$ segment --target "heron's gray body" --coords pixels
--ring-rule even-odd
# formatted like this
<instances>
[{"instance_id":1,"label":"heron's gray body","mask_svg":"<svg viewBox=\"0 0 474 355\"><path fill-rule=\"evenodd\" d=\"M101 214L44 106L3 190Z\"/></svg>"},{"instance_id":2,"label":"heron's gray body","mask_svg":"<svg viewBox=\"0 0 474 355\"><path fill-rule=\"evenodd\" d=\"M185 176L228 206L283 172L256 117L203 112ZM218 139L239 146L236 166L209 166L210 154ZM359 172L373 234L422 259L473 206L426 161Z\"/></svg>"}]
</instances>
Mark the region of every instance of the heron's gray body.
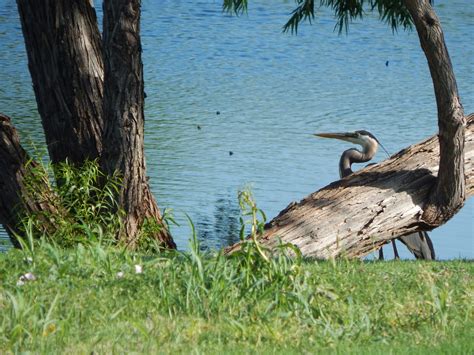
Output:
<instances>
[{"instance_id":1,"label":"heron's gray body","mask_svg":"<svg viewBox=\"0 0 474 355\"><path fill-rule=\"evenodd\" d=\"M355 131L357 132L339 133L321 133L316 135L321 137L341 139L362 146L363 150L360 151L354 147L343 152L339 162L339 169L340 177L343 178L353 173L351 166L354 163L361 163L370 161L376 153L378 148L379 142L370 132L364 131ZM435 260L435 254L432 242L427 232L421 231L396 238L401 241L415 256L418 259ZM395 256L398 259L398 254L395 243L393 240L393 245ZM383 259L383 252L380 248L380 258Z\"/></svg>"},{"instance_id":2,"label":"heron's gray body","mask_svg":"<svg viewBox=\"0 0 474 355\"><path fill-rule=\"evenodd\" d=\"M398 239L414 254L417 259L435 260L435 253L433 245L431 240L427 232L423 231L422 232L418 232L399 237Z\"/></svg>"}]
</instances>

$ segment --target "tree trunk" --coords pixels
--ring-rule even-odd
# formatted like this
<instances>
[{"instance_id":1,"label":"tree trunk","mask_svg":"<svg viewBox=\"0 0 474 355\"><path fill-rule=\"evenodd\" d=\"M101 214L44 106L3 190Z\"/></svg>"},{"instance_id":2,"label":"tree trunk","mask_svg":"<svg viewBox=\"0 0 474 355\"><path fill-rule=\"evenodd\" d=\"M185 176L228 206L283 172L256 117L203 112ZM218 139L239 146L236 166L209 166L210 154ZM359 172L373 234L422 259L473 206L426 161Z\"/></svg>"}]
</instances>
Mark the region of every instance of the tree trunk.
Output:
<instances>
[{"instance_id":1,"label":"tree trunk","mask_svg":"<svg viewBox=\"0 0 474 355\"><path fill-rule=\"evenodd\" d=\"M47 179L43 176L35 173L35 171L38 167L36 163L30 159L25 150L21 147L16 129L13 126L9 117L0 113L0 222L6 230L14 246L19 248L19 243L15 235L24 235L21 231L21 221L22 217L28 214L40 212L47 212L51 214L58 213L58 209L55 206L55 198L50 189ZM54 228L52 221L45 219L42 228L47 231L50 228Z\"/></svg>"},{"instance_id":2,"label":"tree trunk","mask_svg":"<svg viewBox=\"0 0 474 355\"><path fill-rule=\"evenodd\" d=\"M72 163L79 165L87 159L95 159L100 156L102 148L103 121L102 117L103 71L101 40L94 8L89 1L77 0L17 0L31 75L39 112L41 116L50 158L53 163L63 162L67 159Z\"/></svg>"},{"instance_id":3,"label":"tree trunk","mask_svg":"<svg viewBox=\"0 0 474 355\"><path fill-rule=\"evenodd\" d=\"M111 175L117 169L123 176L123 186L120 202L126 213L124 238L132 245L136 244L140 228L146 219L157 221L162 230L155 235L165 246L176 247L162 222L159 210L146 180L143 144L143 80L139 25L140 8L139 1L116 1L104 5L104 31L107 50L102 54L102 43L92 2L77 0L39 0L35 1L17 0L28 57L29 66L39 110L42 120L51 161L57 163L66 160L80 166L86 159L96 159L102 156L103 147L107 145L107 153L101 161L104 169ZM108 59L108 94L104 101L104 77L103 58ZM108 119L107 129L104 124L104 108Z\"/></svg>"},{"instance_id":4,"label":"tree trunk","mask_svg":"<svg viewBox=\"0 0 474 355\"><path fill-rule=\"evenodd\" d=\"M166 227L163 223L157 204L150 190L147 179L144 151L144 93L143 70L141 58L140 19L140 0L105 0L103 5L104 11L104 60L105 72L104 105L105 128L103 137L104 149L102 161L102 167L109 175L116 171L120 172L123 180L120 198L120 204L124 209L126 213L124 220L124 233L122 237L132 247L137 244L141 228L146 219L156 222L159 227L154 237L164 246L171 248L176 247Z\"/></svg>"},{"instance_id":5,"label":"tree trunk","mask_svg":"<svg viewBox=\"0 0 474 355\"><path fill-rule=\"evenodd\" d=\"M428 62L435 92L438 112L440 154L438 178L431 192L430 197L423 214L423 221L433 227L452 217L463 205L465 197L464 158L464 137L465 123L463 108L458 93L456 81L449 55L446 47L440 22L428 0L405 0L405 4L410 13L417 30L420 42Z\"/></svg>"},{"instance_id":6,"label":"tree trunk","mask_svg":"<svg viewBox=\"0 0 474 355\"><path fill-rule=\"evenodd\" d=\"M427 224L422 220L423 206L429 201L431 189L436 185L438 169L439 145L437 135L427 140L403 150L382 163L367 167L312 194L297 203L292 203L267 225L259 241L264 245L272 248L278 245L280 238L283 243L292 243L300 249L303 255L324 259L340 256L345 256L353 258L362 257L379 248L384 244L397 237L419 231L433 229L433 224ZM467 117L468 125L466 131L466 157L465 166L468 195L474 195L474 113ZM241 247L239 243L228 248L225 253L231 253ZM445 222L450 218L445 215L445 220L437 220L440 224Z\"/></svg>"}]
</instances>

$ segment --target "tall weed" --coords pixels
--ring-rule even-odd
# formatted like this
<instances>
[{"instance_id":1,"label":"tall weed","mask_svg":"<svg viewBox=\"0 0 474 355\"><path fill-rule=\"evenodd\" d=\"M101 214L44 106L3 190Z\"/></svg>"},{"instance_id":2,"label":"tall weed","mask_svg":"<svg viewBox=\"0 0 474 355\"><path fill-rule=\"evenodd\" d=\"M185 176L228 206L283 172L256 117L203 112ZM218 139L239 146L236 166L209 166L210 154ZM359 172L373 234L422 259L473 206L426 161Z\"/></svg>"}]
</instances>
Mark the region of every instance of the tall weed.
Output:
<instances>
[{"instance_id":1,"label":"tall weed","mask_svg":"<svg viewBox=\"0 0 474 355\"><path fill-rule=\"evenodd\" d=\"M49 184L56 200L48 201L57 207L55 213L45 212L32 213L24 218L23 225L24 236L30 239L32 234L49 239L61 246L68 247L80 243L89 243L95 241L110 243L115 241L121 227L121 217L123 213L119 207L117 200L121 182L118 174L108 178L100 171L97 161L86 161L82 167L75 167L67 162L61 163L53 167L46 167L39 164L27 182L27 188L33 193L37 187L38 178L44 181L51 181L50 172L53 170L57 184ZM52 221L55 228L51 230L46 230L42 227L45 219Z\"/></svg>"}]
</instances>

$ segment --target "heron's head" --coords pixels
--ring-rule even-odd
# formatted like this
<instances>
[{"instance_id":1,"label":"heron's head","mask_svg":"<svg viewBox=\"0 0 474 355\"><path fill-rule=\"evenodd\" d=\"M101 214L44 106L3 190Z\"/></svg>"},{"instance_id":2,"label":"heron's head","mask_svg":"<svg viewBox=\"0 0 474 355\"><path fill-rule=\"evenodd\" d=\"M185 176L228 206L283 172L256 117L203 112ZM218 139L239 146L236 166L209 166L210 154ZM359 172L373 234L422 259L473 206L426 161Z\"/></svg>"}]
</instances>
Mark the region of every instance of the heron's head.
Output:
<instances>
[{"instance_id":1,"label":"heron's head","mask_svg":"<svg viewBox=\"0 0 474 355\"><path fill-rule=\"evenodd\" d=\"M359 130L354 132L336 133L316 133L313 135L320 137L337 139L347 141L359 145L363 147L364 152L370 152L374 154L377 151L379 143L377 139L374 135L367 131L363 130Z\"/></svg>"}]
</instances>

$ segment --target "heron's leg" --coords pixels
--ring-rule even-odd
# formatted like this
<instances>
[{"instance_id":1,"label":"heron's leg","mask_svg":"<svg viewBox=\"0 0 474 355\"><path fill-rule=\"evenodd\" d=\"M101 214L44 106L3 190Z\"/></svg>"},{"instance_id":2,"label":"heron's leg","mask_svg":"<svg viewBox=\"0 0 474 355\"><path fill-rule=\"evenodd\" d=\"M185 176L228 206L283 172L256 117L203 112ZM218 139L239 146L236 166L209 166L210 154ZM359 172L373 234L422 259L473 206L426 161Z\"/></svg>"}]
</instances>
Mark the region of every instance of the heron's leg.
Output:
<instances>
[{"instance_id":1,"label":"heron's leg","mask_svg":"<svg viewBox=\"0 0 474 355\"><path fill-rule=\"evenodd\" d=\"M419 259L431 260L435 260L435 253L433 245L431 240L427 232L422 231L418 233L421 242L420 244L421 258Z\"/></svg>"},{"instance_id":2,"label":"heron's leg","mask_svg":"<svg viewBox=\"0 0 474 355\"><path fill-rule=\"evenodd\" d=\"M394 259L398 259L396 260L400 259L399 256L395 241L396 240L392 240L392 244L394 253Z\"/></svg>"},{"instance_id":3,"label":"heron's leg","mask_svg":"<svg viewBox=\"0 0 474 355\"><path fill-rule=\"evenodd\" d=\"M383 247L380 247L379 252L379 260L384 260Z\"/></svg>"}]
</instances>

